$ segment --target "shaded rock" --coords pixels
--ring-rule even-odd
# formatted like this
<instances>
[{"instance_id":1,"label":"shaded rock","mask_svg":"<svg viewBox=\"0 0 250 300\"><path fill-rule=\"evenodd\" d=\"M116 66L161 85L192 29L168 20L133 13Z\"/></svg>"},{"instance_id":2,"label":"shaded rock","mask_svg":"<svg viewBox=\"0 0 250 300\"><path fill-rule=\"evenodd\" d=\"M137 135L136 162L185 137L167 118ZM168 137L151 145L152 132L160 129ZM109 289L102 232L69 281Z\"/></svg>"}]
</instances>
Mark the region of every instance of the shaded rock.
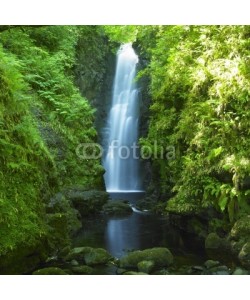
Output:
<instances>
[{"instance_id":1,"label":"shaded rock","mask_svg":"<svg viewBox=\"0 0 250 300\"><path fill-rule=\"evenodd\" d=\"M112 258L112 257L105 249L99 248L91 248L91 250L84 255L84 259L86 264L90 266L104 264L108 263Z\"/></svg>"},{"instance_id":2,"label":"shaded rock","mask_svg":"<svg viewBox=\"0 0 250 300\"><path fill-rule=\"evenodd\" d=\"M142 261L137 264L138 270L140 272L146 273L148 274L152 272L155 266L155 263L152 261Z\"/></svg>"},{"instance_id":3,"label":"shaded rock","mask_svg":"<svg viewBox=\"0 0 250 300\"><path fill-rule=\"evenodd\" d=\"M228 267L226 266L217 266L219 267L214 267L209 269L210 273L207 274L218 275L230 275L230 271Z\"/></svg>"},{"instance_id":4,"label":"shaded rock","mask_svg":"<svg viewBox=\"0 0 250 300\"><path fill-rule=\"evenodd\" d=\"M232 253L236 256L238 256L243 246L248 242L250 242L250 215L246 215L248 216L245 216L236 221L230 232L231 246Z\"/></svg>"},{"instance_id":5,"label":"shaded rock","mask_svg":"<svg viewBox=\"0 0 250 300\"><path fill-rule=\"evenodd\" d=\"M48 267L50 268L45 268L37 270L36 271L31 274L33 275L68 275L65 271L59 268L55 267Z\"/></svg>"},{"instance_id":6,"label":"shaded rock","mask_svg":"<svg viewBox=\"0 0 250 300\"><path fill-rule=\"evenodd\" d=\"M67 246L66 246L60 250L58 254L58 258L64 259L69 253L71 251L71 247L69 245Z\"/></svg>"},{"instance_id":7,"label":"shaded rock","mask_svg":"<svg viewBox=\"0 0 250 300\"><path fill-rule=\"evenodd\" d=\"M230 247L230 243L224 238L219 237L216 233L211 233L206 237L205 244L205 248L207 249L224 250L228 250Z\"/></svg>"},{"instance_id":8,"label":"shaded rock","mask_svg":"<svg viewBox=\"0 0 250 300\"><path fill-rule=\"evenodd\" d=\"M229 275L231 274L227 271L217 271L217 272L213 274L215 275Z\"/></svg>"},{"instance_id":9,"label":"shaded rock","mask_svg":"<svg viewBox=\"0 0 250 300\"><path fill-rule=\"evenodd\" d=\"M211 269L212 268L220 265L220 262L218 261L211 260L207 260L204 264L207 269Z\"/></svg>"},{"instance_id":10,"label":"shaded rock","mask_svg":"<svg viewBox=\"0 0 250 300\"><path fill-rule=\"evenodd\" d=\"M126 269L118 268L116 271L117 276L118 275L121 275L127 272L127 270Z\"/></svg>"},{"instance_id":11,"label":"shaded rock","mask_svg":"<svg viewBox=\"0 0 250 300\"><path fill-rule=\"evenodd\" d=\"M94 274L94 269L92 267L83 265L84 266L76 266L72 268L73 273L75 274L84 275L90 275Z\"/></svg>"},{"instance_id":12,"label":"shaded rock","mask_svg":"<svg viewBox=\"0 0 250 300\"><path fill-rule=\"evenodd\" d=\"M238 267L238 269L237 267L233 273L233 275L248 275L248 271Z\"/></svg>"},{"instance_id":13,"label":"shaded rock","mask_svg":"<svg viewBox=\"0 0 250 300\"><path fill-rule=\"evenodd\" d=\"M74 260L81 261L85 261L84 257L86 253L90 252L92 248L90 247L76 247L78 248L73 248L65 258L66 261L70 261Z\"/></svg>"},{"instance_id":14,"label":"shaded rock","mask_svg":"<svg viewBox=\"0 0 250 300\"><path fill-rule=\"evenodd\" d=\"M201 266L192 266L192 270L199 271L203 271L203 267Z\"/></svg>"},{"instance_id":15,"label":"shaded rock","mask_svg":"<svg viewBox=\"0 0 250 300\"><path fill-rule=\"evenodd\" d=\"M50 201L46 207L47 217L47 221L48 225L55 229L56 233L58 233L58 231L65 236L67 234L71 235L77 232L82 226L81 222L79 217L80 217L79 213L76 209L72 207L71 202L61 193L57 193L55 196L50 199ZM64 223L62 227L61 225L56 226L62 221L62 217L64 219Z\"/></svg>"},{"instance_id":16,"label":"shaded rock","mask_svg":"<svg viewBox=\"0 0 250 300\"><path fill-rule=\"evenodd\" d=\"M41 241L34 241L30 240L30 244L20 244L19 247L13 250L9 250L6 254L0 256L0 273L5 275L9 275L22 274L31 273L33 270L38 269L41 264L45 263L49 255L47 241L41 237Z\"/></svg>"},{"instance_id":17,"label":"shaded rock","mask_svg":"<svg viewBox=\"0 0 250 300\"><path fill-rule=\"evenodd\" d=\"M139 272L132 271L128 271L122 274L125 275L149 275L147 273Z\"/></svg>"},{"instance_id":18,"label":"shaded rock","mask_svg":"<svg viewBox=\"0 0 250 300\"><path fill-rule=\"evenodd\" d=\"M130 269L137 269L138 263L144 261L153 261L155 265L156 268L159 268L168 266L172 264L173 262L173 256L171 252L166 248L151 248L153 249L148 249L141 251L140 250L129 253L128 255L120 259L120 266L121 268Z\"/></svg>"},{"instance_id":19,"label":"shaded rock","mask_svg":"<svg viewBox=\"0 0 250 300\"><path fill-rule=\"evenodd\" d=\"M243 266L248 269L250 269L250 242L247 242L242 248L238 256L240 262L242 266Z\"/></svg>"},{"instance_id":20,"label":"shaded rock","mask_svg":"<svg viewBox=\"0 0 250 300\"><path fill-rule=\"evenodd\" d=\"M71 263L72 266L78 266L79 264L76 260L72 260Z\"/></svg>"},{"instance_id":21,"label":"shaded rock","mask_svg":"<svg viewBox=\"0 0 250 300\"><path fill-rule=\"evenodd\" d=\"M159 270L153 273L153 275L170 275L169 271L165 269L161 269L163 270Z\"/></svg>"},{"instance_id":22,"label":"shaded rock","mask_svg":"<svg viewBox=\"0 0 250 300\"><path fill-rule=\"evenodd\" d=\"M127 201L122 201L112 200L114 201L110 201L103 206L103 213L112 216L121 216L131 214L133 211L131 207Z\"/></svg>"},{"instance_id":23,"label":"shaded rock","mask_svg":"<svg viewBox=\"0 0 250 300\"><path fill-rule=\"evenodd\" d=\"M250 239L250 215L246 215L248 216L243 217L237 221L235 223L231 230L230 235L231 238L237 241L242 238Z\"/></svg>"},{"instance_id":24,"label":"shaded rock","mask_svg":"<svg viewBox=\"0 0 250 300\"><path fill-rule=\"evenodd\" d=\"M72 204L80 213L82 217L85 216L96 213L101 211L103 206L107 202L109 198L109 194L107 192L103 191L92 190L88 191L83 191L79 189L76 188L65 192L66 197L70 200Z\"/></svg>"},{"instance_id":25,"label":"shaded rock","mask_svg":"<svg viewBox=\"0 0 250 300\"><path fill-rule=\"evenodd\" d=\"M76 260L84 263L88 265L93 266L91 265L105 264L110 261L112 257L106 250L101 248L83 247L78 247L72 249L66 258L67 261Z\"/></svg>"}]
</instances>

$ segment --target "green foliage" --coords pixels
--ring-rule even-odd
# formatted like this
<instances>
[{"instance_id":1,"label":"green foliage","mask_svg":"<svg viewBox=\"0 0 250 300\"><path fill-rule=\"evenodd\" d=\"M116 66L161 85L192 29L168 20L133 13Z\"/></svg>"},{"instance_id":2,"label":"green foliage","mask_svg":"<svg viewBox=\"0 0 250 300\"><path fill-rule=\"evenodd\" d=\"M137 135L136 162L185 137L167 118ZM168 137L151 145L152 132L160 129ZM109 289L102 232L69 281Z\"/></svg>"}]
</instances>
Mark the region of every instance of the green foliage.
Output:
<instances>
[{"instance_id":1,"label":"green foliage","mask_svg":"<svg viewBox=\"0 0 250 300\"><path fill-rule=\"evenodd\" d=\"M108 36L111 41L119 43L123 43L134 42L136 39L137 33L138 31L137 26L131 25L118 25L114 26L108 25L104 25L106 26L102 26L106 35Z\"/></svg>"},{"instance_id":2,"label":"green foliage","mask_svg":"<svg viewBox=\"0 0 250 300\"><path fill-rule=\"evenodd\" d=\"M91 27L61 26L44 26L36 28L27 26L22 28L16 27L0 33L0 197L0 256L21 246L34 244L48 233L48 227L46 223L44 207L50 196L56 192L61 187L78 184L88 189L101 187L103 170L99 160L80 160L76 154L76 147L82 143L96 142L96 131L93 126L94 118L94 111L87 99L82 96L74 83L74 70L76 62L76 49L79 39L84 36L85 42L84 47L88 48L88 38L93 34L98 39L99 33Z\"/></svg>"},{"instance_id":3,"label":"green foliage","mask_svg":"<svg viewBox=\"0 0 250 300\"><path fill-rule=\"evenodd\" d=\"M7 55L0 47L0 103L1 121L0 128L0 164L1 168L0 175L0 253L3 254L13 249L18 245L33 244L45 234L45 228L41 220L42 206L39 198L43 196L40 193L42 188L47 186L46 171L48 178L52 175L54 171L52 163L34 123L31 116L27 114L29 105L28 89L20 70L21 64L11 55Z\"/></svg>"},{"instance_id":4,"label":"green foliage","mask_svg":"<svg viewBox=\"0 0 250 300\"><path fill-rule=\"evenodd\" d=\"M222 212L227 212L229 218L232 222L242 210L250 211L247 202L249 198L248 191L242 189L244 180L249 177L250 166L249 159L249 97L250 93L249 74L249 26L159 26L157 30L154 28L152 43L144 45L143 33L138 42L150 58L150 64L144 73L149 74L151 78L150 90L153 100L151 107L151 117L148 136L140 141L142 145L153 145L155 140L165 148L173 144L176 150L176 160L154 160L155 168L160 170L161 191L164 193L172 188L173 198L167 206L168 210L185 205L196 205L197 209L212 206Z\"/></svg>"}]
</instances>

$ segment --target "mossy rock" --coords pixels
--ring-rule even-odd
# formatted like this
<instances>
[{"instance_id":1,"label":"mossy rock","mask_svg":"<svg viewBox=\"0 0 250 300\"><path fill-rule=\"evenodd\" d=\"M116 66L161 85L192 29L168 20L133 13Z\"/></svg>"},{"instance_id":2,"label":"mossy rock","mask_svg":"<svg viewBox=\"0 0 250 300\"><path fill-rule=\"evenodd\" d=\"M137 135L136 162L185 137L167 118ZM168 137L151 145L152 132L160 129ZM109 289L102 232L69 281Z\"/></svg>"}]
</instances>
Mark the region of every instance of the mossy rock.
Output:
<instances>
[{"instance_id":1,"label":"mossy rock","mask_svg":"<svg viewBox=\"0 0 250 300\"><path fill-rule=\"evenodd\" d=\"M90 266L97 265L102 265L108 263L112 258L112 257L105 249L99 248L92 248L89 252L84 255L84 259L86 264Z\"/></svg>"},{"instance_id":2,"label":"mossy rock","mask_svg":"<svg viewBox=\"0 0 250 300\"><path fill-rule=\"evenodd\" d=\"M32 272L36 267L37 269L40 264L45 262L48 256L48 247L46 239L41 239L39 242L32 244L19 245L19 248L9 252L4 255L0 255L0 273L8 275L24 274Z\"/></svg>"},{"instance_id":3,"label":"mossy rock","mask_svg":"<svg viewBox=\"0 0 250 300\"><path fill-rule=\"evenodd\" d=\"M70 261L75 260L80 261L84 261L84 257L86 253L90 252L92 248L90 247L78 247L71 249L67 256L65 258L66 261Z\"/></svg>"},{"instance_id":4,"label":"mossy rock","mask_svg":"<svg viewBox=\"0 0 250 300\"><path fill-rule=\"evenodd\" d=\"M138 271L141 272L146 273L148 274L152 272L155 266L155 263L152 261L142 261L138 263L137 268L138 266Z\"/></svg>"},{"instance_id":5,"label":"mossy rock","mask_svg":"<svg viewBox=\"0 0 250 300\"><path fill-rule=\"evenodd\" d=\"M250 242L247 242L242 248L238 256L240 262L242 266L249 270L250 270Z\"/></svg>"},{"instance_id":6,"label":"mossy rock","mask_svg":"<svg viewBox=\"0 0 250 300\"><path fill-rule=\"evenodd\" d=\"M248 216L243 217L237 221L235 223L231 230L230 234L230 238L233 240L238 241L243 239L244 241L250 240L250 215L246 215Z\"/></svg>"},{"instance_id":7,"label":"mossy rock","mask_svg":"<svg viewBox=\"0 0 250 300\"><path fill-rule=\"evenodd\" d=\"M111 216L122 216L131 214L133 211L131 207L127 201L122 201L112 200L114 201L110 201L103 206L103 213L108 215Z\"/></svg>"},{"instance_id":8,"label":"mossy rock","mask_svg":"<svg viewBox=\"0 0 250 300\"><path fill-rule=\"evenodd\" d=\"M67 262L68 261L76 260L82 262L90 266L107 264L109 261L113 259L111 255L104 249L100 248L84 247L79 247L72 249L66 258Z\"/></svg>"},{"instance_id":9,"label":"mossy rock","mask_svg":"<svg viewBox=\"0 0 250 300\"><path fill-rule=\"evenodd\" d=\"M128 271L122 274L123 275L149 275L146 273L142 272Z\"/></svg>"},{"instance_id":10,"label":"mossy rock","mask_svg":"<svg viewBox=\"0 0 250 300\"><path fill-rule=\"evenodd\" d=\"M250 215L246 215L248 216L245 216L236 221L230 232L230 236L232 253L237 257L239 254L243 246L249 241L250 241Z\"/></svg>"},{"instance_id":11,"label":"mossy rock","mask_svg":"<svg viewBox=\"0 0 250 300\"><path fill-rule=\"evenodd\" d=\"M94 270L93 268L89 266L84 265L82 266L75 266L72 268L72 272L75 274L80 275L90 275L94 274Z\"/></svg>"},{"instance_id":12,"label":"mossy rock","mask_svg":"<svg viewBox=\"0 0 250 300\"><path fill-rule=\"evenodd\" d=\"M207 260L204 264L207 269L210 269L216 267L220 265L220 262L218 261L211 260Z\"/></svg>"},{"instance_id":13,"label":"mossy rock","mask_svg":"<svg viewBox=\"0 0 250 300\"><path fill-rule=\"evenodd\" d=\"M206 238L205 243L205 247L206 249L210 249L217 250L215 249L228 250L230 247L229 241L224 238L219 237L216 233L210 233Z\"/></svg>"},{"instance_id":14,"label":"mossy rock","mask_svg":"<svg viewBox=\"0 0 250 300\"><path fill-rule=\"evenodd\" d=\"M170 266L173 262L173 256L171 252L166 248L162 248L158 247L160 248L154 248L148 249L141 251L140 250L129 253L128 255L120 259L120 266L121 268L130 269L137 269L138 267L138 263L142 262L143 261L151 261L155 264L155 268L160 268Z\"/></svg>"},{"instance_id":15,"label":"mossy rock","mask_svg":"<svg viewBox=\"0 0 250 300\"><path fill-rule=\"evenodd\" d=\"M238 267L234 270L233 275L249 275L249 272L248 271Z\"/></svg>"},{"instance_id":16,"label":"mossy rock","mask_svg":"<svg viewBox=\"0 0 250 300\"><path fill-rule=\"evenodd\" d=\"M109 198L109 194L107 192L103 191L92 190L88 191L84 191L75 188L75 189L70 190L65 192L65 196L67 197L74 207L74 208L78 210L82 217L94 214L101 211L103 206L107 202Z\"/></svg>"},{"instance_id":17,"label":"mossy rock","mask_svg":"<svg viewBox=\"0 0 250 300\"><path fill-rule=\"evenodd\" d=\"M55 267L48 267L50 268L45 268L37 270L36 271L31 274L33 275L68 275L65 271L59 268Z\"/></svg>"}]
</instances>

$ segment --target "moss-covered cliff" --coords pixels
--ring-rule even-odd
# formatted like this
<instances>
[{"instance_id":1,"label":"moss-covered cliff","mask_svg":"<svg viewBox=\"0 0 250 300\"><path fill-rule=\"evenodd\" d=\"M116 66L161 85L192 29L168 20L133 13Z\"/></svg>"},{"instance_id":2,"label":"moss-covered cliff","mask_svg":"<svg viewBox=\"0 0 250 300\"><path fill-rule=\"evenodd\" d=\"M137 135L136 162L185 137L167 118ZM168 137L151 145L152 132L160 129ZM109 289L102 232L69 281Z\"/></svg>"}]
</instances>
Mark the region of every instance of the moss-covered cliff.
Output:
<instances>
[{"instance_id":1,"label":"moss-covered cliff","mask_svg":"<svg viewBox=\"0 0 250 300\"><path fill-rule=\"evenodd\" d=\"M107 46L101 32L94 26L51 26L33 27L25 26L2 30L0 35L0 167L0 265L6 263L6 257L16 257L26 249L19 259L37 252L42 252L41 241L49 240L51 224L46 215L46 209L52 196L58 191L71 186L79 186L83 189L103 189L103 169L99 160L83 159L76 154L77 145L84 143L92 143L97 141L97 133L94 127L94 108L86 97L93 99L102 88L103 80L103 75L106 71L106 64ZM75 77L74 70L80 70L86 74L83 81L79 76ZM80 86L81 90L76 86L75 81Z\"/></svg>"}]
</instances>

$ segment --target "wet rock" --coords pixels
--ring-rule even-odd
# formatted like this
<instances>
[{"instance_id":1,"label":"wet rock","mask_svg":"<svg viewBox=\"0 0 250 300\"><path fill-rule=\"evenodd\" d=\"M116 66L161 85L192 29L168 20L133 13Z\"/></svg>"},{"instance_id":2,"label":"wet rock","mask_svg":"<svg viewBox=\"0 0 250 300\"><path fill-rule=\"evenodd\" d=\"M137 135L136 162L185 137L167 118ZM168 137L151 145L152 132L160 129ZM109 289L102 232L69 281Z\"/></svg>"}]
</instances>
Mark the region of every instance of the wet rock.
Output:
<instances>
[{"instance_id":1,"label":"wet rock","mask_svg":"<svg viewBox=\"0 0 250 300\"><path fill-rule=\"evenodd\" d=\"M242 266L243 266L248 269L250 269L250 242L247 242L242 248L238 256L240 262Z\"/></svg>"},{"instance_id":2,"label":"wet rock","mask_svg":"<svg viewBox=\"0 0 250 300\"><path fill-rule=\"evenodd\" d=\"M210 274L217 275L230 275L230 271L228 267L226 266L217 266L219 267L214 267L209 270L212 273Z\"/></svg>"},{"instance_id":3,"label":"wet rock","mask_svg":"<svg viewBox=\"0 0 250 300\"><path fill-rule=\"evenodd\" d=\"M118 268L116 271L117 276L118 275L121 275L127 272L127 270L122 268Z\"/></svg>"},{"instance_id":4,"label":"wet rock","mask_svg":"<svg viewBox=\"0 0 250 300\"><path fill-rule=\"evenodd\" d=\"M192 270L198 271L202 272L203 271L203 267L201 266L192 266Z\"/></svg>"},{"instance_id":5,"label":"wet rock","mask_svg":"<svg viewBox=\"0 0 250 300\"><path fill-rule=\"evenodd\" d=\"M80 261L84 261L84 257L86 253L90 252L92 248L90 247L79 247L71 249L69 253L66 257L66 261L70 261L75 260Z\"/></svg>"},{"instance_id":6,"label":"wet rock","mask_svg":"<svg viewBox=\"0 0 250 300\"><path fill-rule=\"evenodd\" d=\"M248 216L245 216L236 221L230 232L231 246L232 252L235 256L239 256L239 254L244 245L248 242L250 242L250 215L246 215Z\"/></svg>"},{"instance_id":7,"label":"wet rock","mask_svg":"<svg viewBox=\"0 0 250 300\"><path fill-rule=\"evenodd\" d=\"M105 264L109 262L112 258L112 257L106 250L101 248L83 247L78 247L72 249L66 258L67 262L68 261L76 260L84 263L90 266L94 265Z\"/></svg>"},{"instance_id":8,"label":"wet rock","mask_svg":"<svg viewBox=\"0 0 250 300\"><path fill-rule=\"evenodd\" d=\"M64 259L69 253L71 251L71 247L69 246L67 246L63 248L59 251L58 256L58 258Z\"/></svg>"},{"instance_id":9,"label":"wet rock","mask_svg":"<svg viewBox=\"0 0 250 300\"><path fill-rule=\"evenodd\" d=\"M60 236L64 238L64 240L66 235L71 236L77 232L82 226L79 213L76 209L72 207L71 203L62 193L58 193L50 199L50 201L46 207L46 213L47 211L46 219L48 224L54 232L50 233L54 236L59 235L57 240L60 240Z\"/></svg>"},{"instance_id":10,"label":"wet rock","mask_svg":"<svg viewBox=\"0 0 250 300\"><path fill-rule=\"evenodd\" d=\"M169 271L165 269L161 269L163 270L159 270L153 273L153 275L170 275Z\"/></svg>"},{"instance_id":11,"label":"wet rock","mask_svg":"<svg viewBox=\"0 0 250 300\"><path fill-rule=\"evenodd\" d=\"M238 269L237 267L233 273L233 275L248 275L249 274L247 270L243 269L238 267Z\"/></svg>"},{"instance_id":12,"label":"wet rock","mask_svg":"<svg viewBox=\"0 0 250 300\"><path fill-rule=\"evenodd\" d=\"M72 268L72 270L74 274L83 275L90 275L94 274L94 270L93 268L89 266L84 265L82 266L76 266Z\"/></svg>"},{"instance_id":13,"label":"wet rock","mask_svg":"<svg viewBox=\"0 0 250 300\"><path fill-rule=\"evenodd\" d=\"M108 263L112 258L112 257L105 249L99 248L91 248L91 250L84 255L84 259L86 264L90 266L104 264Z\"/></svg>"},{"instance_id":14,"label":"wet rock","mask_svg":"<svg viewBox=\"0 0 250 300\"><path fill-rule=\"evenodd\" d=\"M149 275L147 273L139 272L132 271L128 271L123 274L124 275Z\"/></svg>"},{"instance_id":15,"label":"wet rock","mask_svg":"<svg viewBox=\"0 0 250 300\"><path fill-rule=\"evenodd\" d=\"M31 274L33 275L68 275L65 271L59 268L55 267L48 267L50 268L45 268L37 270L36 271Z\"/></svg>"},{"instance_id":16,"label":"wet rock","mask_svg":"<svg viewBox=\"0 0 250 300\"><path fill-rule=\"evenodd\" d=\"M231 274L227 271L218 271L213 274L215 275L229 275Z\"/></svg>"},{"instance_id":17,"label":"wet rock","mask_svg":"<svg viewBox=\"0 0 250 300\"><path fill-rule=\"evenodd\" d=\"M72 266L78 266L79 264L76 260L72 260L71 263Z\"/></svg>"},{"instance_id":18,"label":"wet rock","mask_svg":"<svg viewBox=\"0 0 250 300\"><path fill-rule=\"evenodd\" d=\"M74 207L76 209L79 211L82 217L89 215L94 214L101 211L103 206L107 202L109 198L109 194L107 192L103 191L92 190L88 191L83 191L80 189L75 188L65 192L66 197L67 197Z\"/></svg>"},{"instance_id":19,"label":"wet rock","mask_svg":"<svg viewBox=\"0 0 250 300\"><path fill-rule=\"evenodd\" d=\"M140 250L129 253L128 255L120 259L120 266L121 268L130 269L137 269L138 263L144 261L153 261L155 265L156 268L160 268L168 266L172 264L173 262L173 256L171 252L166 248L150 248L152 249L148 249L141 251Z\"/></svg>"},{"instance_id":20,"label":"wet rock","mask_svg":"<svg viewBox=\"0 0 250 300\"><path fill-rule=\"evenodd\" d=\"M137 264L138 270L140 272L146 273L148 274L152 272L155 266L155 263L152 261L142 261Z\"/></svg>"},{"instance_id":21,"label":"wet rock","mask_svg":"<svg viewBox=\"0 0 250 300\"><path fill-rule=\"evenodd\" d=\"M220 262L218 261L211 260L207 260L204 264L207 269L211 269L212 268L220 265Z\"/></svg>"},{"instance_id":22,"label":"wet rock","mask_svg":"<svg viewBox=\"0 0 250 300\"><path fill-rule=\"evenodd\" d=\"M231 238L235 240L239 240L240 238L244 237L248 239L250 236L250 215L246 215L248 216L243 217L237 221L235 223L231 230L230 234Z\"/></svg>"},{"instance_id":23,"label":"wet rock","mask_svg":"<svg viewBox=\"0 0 250 300\"><path fill-rule=\"evenodd\" d=\"M216 233L210 233L206 238L205 243L205 247L206 249L221 250L226 250L230 249L230 244L227 239L219 237Z\"/></svg>"},{"instance_id":24,"label":"wet rock","mask_svg":"<svg viewBox=\"0 0 250 300\"><path fill-rule=\"evenodd\" d=\"M123 201L115 200L114 201L110 201L103 206L103 213L108 215L111 216L122 216L131 214L133 211L131 207L127 201Z\"/></svg>"}]
</instances>

